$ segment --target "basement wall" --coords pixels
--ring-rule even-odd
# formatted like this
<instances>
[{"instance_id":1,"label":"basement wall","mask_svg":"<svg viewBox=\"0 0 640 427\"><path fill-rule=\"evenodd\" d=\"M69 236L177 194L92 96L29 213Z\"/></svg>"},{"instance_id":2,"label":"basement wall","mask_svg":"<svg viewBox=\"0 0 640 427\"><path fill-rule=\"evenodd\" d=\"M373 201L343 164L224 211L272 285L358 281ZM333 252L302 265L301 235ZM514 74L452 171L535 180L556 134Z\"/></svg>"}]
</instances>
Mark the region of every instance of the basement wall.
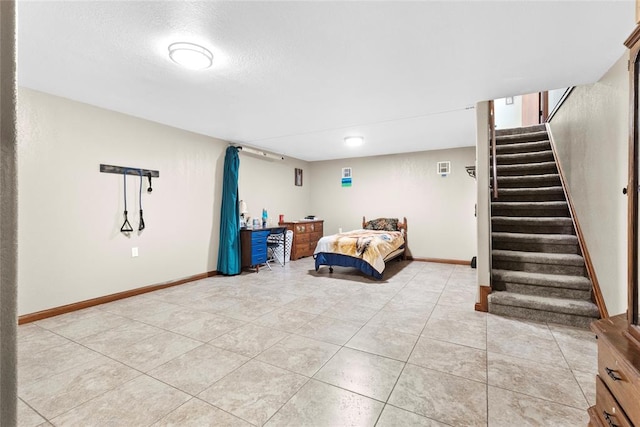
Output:
<instances>
[{"instance_id":1,"label":"basement wall","mask_svg":"<svg viewBox=\"0 0 640 427\"><path fill-rule=\"evenodd\" d=\"M628 173L629 91L627 64L629 54L624 54L598 82L592 85L576 87L550 122L550 128L555 141L560 165L564 173L570 195L589 250L609 314L614 315L625 312L627 304L627 200L621 190L627 185Z\"/></svg>"},{"instance_id":2,"label":"basement wall","mask_svg":"<svg viewBox=\"0 0 640 427\"><path fill-rule=\"evenodd\" d=\"M340 228L345 231L362 228L362 216L372 219L379 217L406 217L408 225L408 245L411 256L418 258L437 258L469 262L476 253L476 222L474 214L474 206L476 202L476 182L465 172L465 166L475 165L475 146L453 149L315 162L311 163L312 185L310 214L314 214L325 220L324 227L325 235L337 233ZM451 161L451 174L443 178L436 173L436 163L440 161ZM344 167L352 167L352 187L342 187L341 180Z\"/></svg>"},{"instance_id":3,"label":"basement wall","mask_svg":"<svg viewBox=\"0 0 640 427\"><path fill-rule=\"evenodd\" d=\"M476 171L477 205L477 280L478 286L491 286L491 211L490 202L491 198L490 181L490 171L489 158L490 154L489 125L489 102L485 101L476 104ZM479 292L477 300L479 302Z\"/></svg>"},{"instance_id":4,"label":"basement wall","mask_svg":"<svg viewBox=\"0 0 640 427\"><path fill-rule=\"evenodd\" d=\"M18 225L18 311L20 315L216 270L217 264L223 164L227 142L25 88L18 89L18 204L19 210ZM296 160L268 161L240 154L240 197L247 201L251 215L258 215L264 206L273 219L278 212L290 217L301 217L309 204L310 186L294 187L294 168L308 169L308 163ZM143 204L146 229L128 237L119 231L123 221L123 176L98 172L100 163L160 170L160 178L153 180L153 192L148 195L146 179L143 185ZM131 176L127 180L127 197L130 223L137 230L139 178ZM139 257L132 258L132 247L138 247Z\"/></svg>"}]
</instances>

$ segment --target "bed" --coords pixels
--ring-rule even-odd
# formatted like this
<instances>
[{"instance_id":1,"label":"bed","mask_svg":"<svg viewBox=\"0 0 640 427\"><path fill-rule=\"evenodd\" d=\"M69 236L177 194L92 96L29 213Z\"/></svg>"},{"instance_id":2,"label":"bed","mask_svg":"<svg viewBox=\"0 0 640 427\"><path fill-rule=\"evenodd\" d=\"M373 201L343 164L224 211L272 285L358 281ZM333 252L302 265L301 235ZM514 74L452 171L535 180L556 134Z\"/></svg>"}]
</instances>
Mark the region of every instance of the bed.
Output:
<instances>
[{"instance_id":1,"label":"bed","mask_svg":"<svg viewBox=\"0 0 640 427\"><path fill-rule=\"evenodd\" d=\"M376 279L381 280L387 262L393 259L406 259L407 225L406 216L401 223L397 218L379 218L369 221L363 216L362 229L322 237L319 241L314 252L315 266L317 272L321 266L329 266L329 272L333 273L333 266L353 267Z\"/></svg>"}]
</instances>

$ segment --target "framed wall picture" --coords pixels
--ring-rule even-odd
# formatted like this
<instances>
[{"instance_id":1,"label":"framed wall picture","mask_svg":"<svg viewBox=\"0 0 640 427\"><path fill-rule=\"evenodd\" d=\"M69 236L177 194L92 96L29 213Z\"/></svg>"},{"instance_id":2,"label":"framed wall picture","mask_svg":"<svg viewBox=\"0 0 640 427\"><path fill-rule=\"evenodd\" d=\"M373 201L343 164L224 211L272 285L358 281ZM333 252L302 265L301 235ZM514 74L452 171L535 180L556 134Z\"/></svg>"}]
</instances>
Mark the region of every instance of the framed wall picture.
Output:
<instances>
[{"instance_id":1,"label":"framed wall picture","mask_svg":"<svg viewBox=\"0 0 640 427\"><path fill-rule=\"evenodd\" d=\"M342 172L341 185L343 187L351 187L352 185L352 171L351 167L344 167L346 168L342 168Z\"/></svg>"},{"instance_id":2,"label":"framed wall picture","mask_svg":"<svg viewBox=\"0 0 640 427\"><path fill-rule=\"evenodd\" d=\"M295 181L294 179L295 186L302 186L303 184L303 170L299 168L295 168Z\"/></svg>"}]
</instances>

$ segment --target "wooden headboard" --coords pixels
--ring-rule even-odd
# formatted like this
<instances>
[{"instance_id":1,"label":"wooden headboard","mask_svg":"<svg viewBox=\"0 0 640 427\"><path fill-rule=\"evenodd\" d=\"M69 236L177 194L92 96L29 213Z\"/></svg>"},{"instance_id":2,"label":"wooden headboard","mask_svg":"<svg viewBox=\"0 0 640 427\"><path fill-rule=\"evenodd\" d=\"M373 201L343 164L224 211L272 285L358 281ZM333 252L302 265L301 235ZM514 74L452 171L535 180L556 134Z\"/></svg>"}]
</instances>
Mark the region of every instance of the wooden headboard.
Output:
<instances>
[{"instance_id":1,"label":"wooden headboard","mask_svg":"<svg viewBox=\"0 0 640 427\"><path fill-rule=\"evenodd\" d=\"M398 220L398 231L403 230L404 230L405 235L406 237L407 231L407 221L406 217L403 217L403 221ZM363 216L362 223L362 228L364 228L366 224L367 220L366 220L365 216Z\"/></svg>"}]
</instances>

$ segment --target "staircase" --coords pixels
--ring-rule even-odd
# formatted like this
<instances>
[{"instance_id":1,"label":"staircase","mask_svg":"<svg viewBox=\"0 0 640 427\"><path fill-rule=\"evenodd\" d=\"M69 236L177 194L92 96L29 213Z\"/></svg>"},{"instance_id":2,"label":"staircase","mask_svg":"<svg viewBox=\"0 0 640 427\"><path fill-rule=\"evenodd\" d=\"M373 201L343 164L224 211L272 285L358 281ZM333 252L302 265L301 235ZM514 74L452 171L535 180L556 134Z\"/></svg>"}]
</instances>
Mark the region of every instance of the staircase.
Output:
<instances>
[{"instance_id":1,"label":"staircase","mask_svg":"<svg viewBox=\"0 0 640 427\"><path fill-rule=\"evenodd\" d=\"M492 292L488 298L489 313L587 328L591 322L599 317L599 312L591 297L591 282L588 278L571 217L545 127L539 125L523 128L496 130L496 147L498 198L491 202L492 240Z\"/></svg>"}]
</instances>

